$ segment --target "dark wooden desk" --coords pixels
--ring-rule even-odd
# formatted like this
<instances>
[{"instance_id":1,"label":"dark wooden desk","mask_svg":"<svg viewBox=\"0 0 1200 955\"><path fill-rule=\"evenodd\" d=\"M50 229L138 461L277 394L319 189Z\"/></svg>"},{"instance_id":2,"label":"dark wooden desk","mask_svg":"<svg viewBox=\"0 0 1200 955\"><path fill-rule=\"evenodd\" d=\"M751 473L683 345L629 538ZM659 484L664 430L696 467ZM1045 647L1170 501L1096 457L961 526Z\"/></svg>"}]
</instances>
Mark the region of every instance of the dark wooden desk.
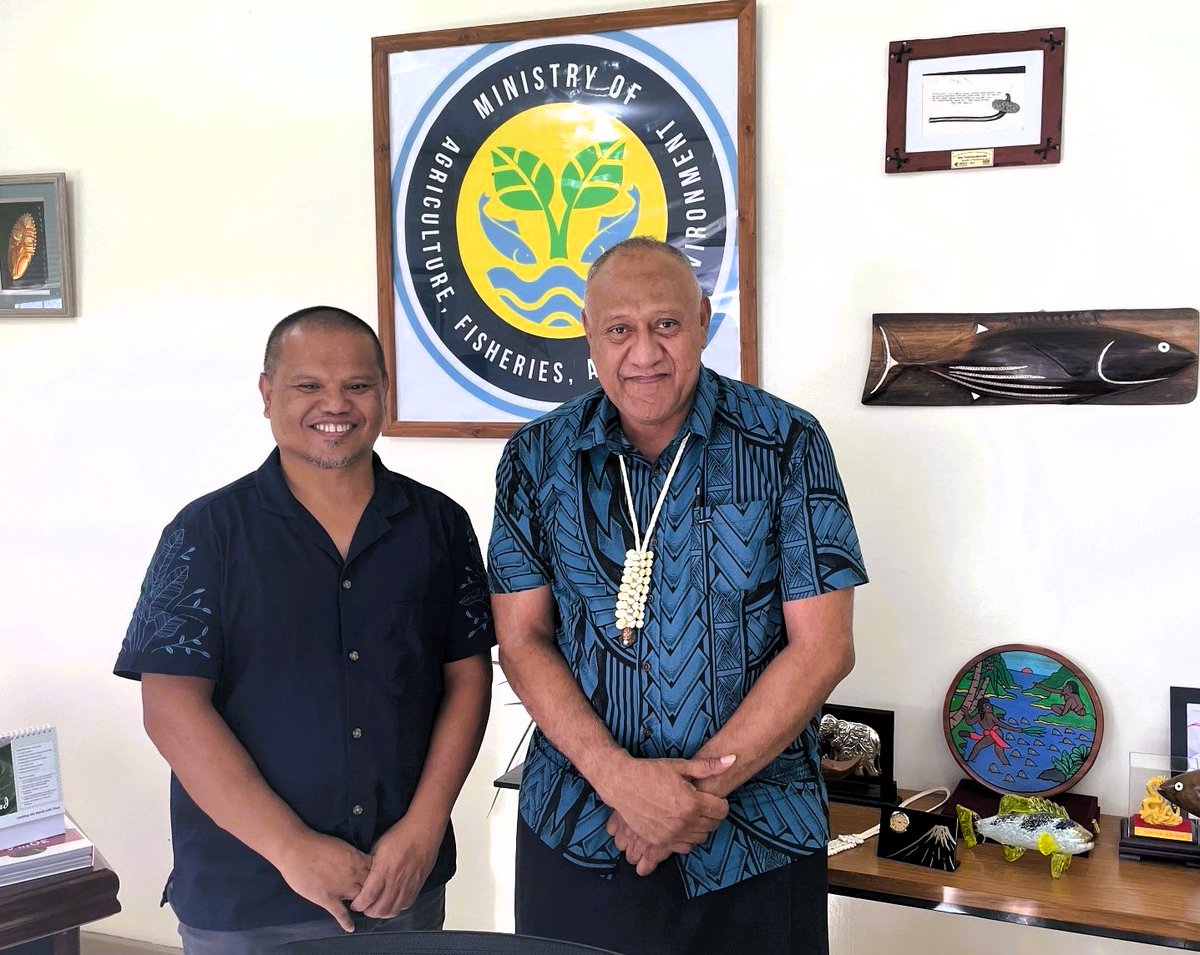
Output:
<instances>
[{"instance_id":1,"label":"dark wooden desk","mask_svg":"<svg viewBox=\"0 0 1200 955\"><path fill-rule=\"evenodd\" d=\"M959 869L951 874L876 857L876 839L831 857L829 870L830 892L839 895L970 915L1090 935L1128 940L1200 952L1200 871L1177 864L1118 860L1119 817L1101 816L1101 835L1088 858L1076 857L1062 879L1051 879L1048 858L1030 851L1013 863L1005 862L1000 845L991 842L971 849L960 841L958 848ZM879 809L832 803L831 824L833 836L860 832L879 822Z\"/></svg>"},{"instance_id":2,"label":"dark wooden desk","mask_svg":"<svg viewBox=\"0 0 1200 955\"><path fill-rule=\"evenodd\" d=\"M79 927L88 922L118 913L121 909L117 897L120 880L97 851L93 867L0 888L0 950L51 936L54 955L79 955Z\"/></svg>"}]
</instances>

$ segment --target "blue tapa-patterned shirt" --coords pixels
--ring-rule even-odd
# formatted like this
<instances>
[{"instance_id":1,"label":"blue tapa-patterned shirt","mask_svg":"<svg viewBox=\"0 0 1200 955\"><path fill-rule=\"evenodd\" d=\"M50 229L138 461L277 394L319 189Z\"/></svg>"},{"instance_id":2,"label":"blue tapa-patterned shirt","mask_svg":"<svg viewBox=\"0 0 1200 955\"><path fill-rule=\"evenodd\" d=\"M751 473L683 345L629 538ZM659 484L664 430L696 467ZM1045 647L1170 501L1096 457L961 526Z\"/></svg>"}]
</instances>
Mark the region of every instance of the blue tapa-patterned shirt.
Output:
<instances>
[{"instance_id":1,"label":"blue tapa-patterned shirt","mask_svg":"<svg viewBox=\"0 0 1200 955\"><path fill-rule=\"evenodd\" d=\"M813 416L767 393L702 368L691 414L654 465L645 460L622 435L615 406L597 389L518 429L505 448L497 471L497 507L488 556L492 592L509 593L550 585L558 613L556 641L584 694L616 740L634 756L689 758L726 723L786 640L781 604L867 582L856 533L828 440ZM826 795L820 776L815 716L799 738L752 779L729 796L729 817L691 854L676 857L689 896L715 891L824 847L828 837ZM614 870L620 855L605 827L610 811L574 767L537 731L525 760L520 802L521 817L544 842L573 862L600 870ZM617 457L625 454L639 526L644 529L684 433L690 434L655 530L653 576L643 629L628 649L619 644L614 605L626 551L633 542Z\"/></svg>"}]
</instances>

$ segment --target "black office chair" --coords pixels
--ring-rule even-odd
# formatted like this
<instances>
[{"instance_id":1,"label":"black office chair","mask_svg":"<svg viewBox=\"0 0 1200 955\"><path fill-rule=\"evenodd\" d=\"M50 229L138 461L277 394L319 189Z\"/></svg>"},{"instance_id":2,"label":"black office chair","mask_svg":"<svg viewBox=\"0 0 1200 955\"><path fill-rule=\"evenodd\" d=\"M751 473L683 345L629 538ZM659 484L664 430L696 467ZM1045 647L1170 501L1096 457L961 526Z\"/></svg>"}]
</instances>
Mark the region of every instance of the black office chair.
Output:
<instances>
[{"instance_id":1,"label":"black office chair","mask_svg":"<svg viewBox=\"0 0 1200 955\"><path fill-rule=\"evenodd\" d=\"M290 943L286 948L295 955L590 955L619 955L610 951L569 942L532 937L480 932L445 931L441 932L383 932L355 934Z\"/></svg>"}]
</instances>

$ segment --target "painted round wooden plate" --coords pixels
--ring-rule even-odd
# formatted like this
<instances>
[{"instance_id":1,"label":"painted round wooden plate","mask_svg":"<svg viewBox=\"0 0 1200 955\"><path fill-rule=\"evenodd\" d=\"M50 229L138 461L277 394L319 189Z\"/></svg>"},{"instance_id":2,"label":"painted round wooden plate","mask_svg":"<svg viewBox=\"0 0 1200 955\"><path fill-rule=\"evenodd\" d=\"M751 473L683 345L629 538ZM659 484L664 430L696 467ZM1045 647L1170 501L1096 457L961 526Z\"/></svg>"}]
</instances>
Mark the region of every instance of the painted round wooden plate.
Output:
<instances>
[{"instance_id":1,"label":"painted round wooden plate","mask_svg":"<svg viewBox=\"0 0 1200 955\"><path fill-rule=\"evenodd\" d=\"M943 710L943 731L953 757L970 777L991 790L1001 793L1049 796L1071 789L1087 773L1097 756L1103 735L1103 709L1092 682L1076 665L1055 651L1034 646L1016 644L994 647L976 656L959 671L946 694Z\"/></svg>"}]
</instances>

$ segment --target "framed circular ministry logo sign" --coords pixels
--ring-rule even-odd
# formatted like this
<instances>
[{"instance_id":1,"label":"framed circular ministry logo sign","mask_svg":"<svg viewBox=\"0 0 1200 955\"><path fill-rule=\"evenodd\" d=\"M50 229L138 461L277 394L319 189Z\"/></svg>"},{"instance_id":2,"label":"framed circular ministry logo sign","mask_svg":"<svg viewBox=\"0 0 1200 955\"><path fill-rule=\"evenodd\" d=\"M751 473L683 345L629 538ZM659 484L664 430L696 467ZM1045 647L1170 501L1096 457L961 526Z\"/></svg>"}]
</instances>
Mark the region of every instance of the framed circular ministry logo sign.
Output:
<instances>
[{"instance_id":1,"label":"framed circular ministry logo sign","mask_svg":"<svg viewBox=\"0 0 1200 955\"><path fill-rule=\"evenodd\" d=\"M725 374L753 382L757 375L753 246L753 2L705 4L705 20L686 7L377 38L373 42L380 329L392 376L387 435L505 436L521 423L597 386L580 317L587 270L606 249L631 236L650 235L684 251L714 308L704 363Z\"/></svg>"}]
</instances>

